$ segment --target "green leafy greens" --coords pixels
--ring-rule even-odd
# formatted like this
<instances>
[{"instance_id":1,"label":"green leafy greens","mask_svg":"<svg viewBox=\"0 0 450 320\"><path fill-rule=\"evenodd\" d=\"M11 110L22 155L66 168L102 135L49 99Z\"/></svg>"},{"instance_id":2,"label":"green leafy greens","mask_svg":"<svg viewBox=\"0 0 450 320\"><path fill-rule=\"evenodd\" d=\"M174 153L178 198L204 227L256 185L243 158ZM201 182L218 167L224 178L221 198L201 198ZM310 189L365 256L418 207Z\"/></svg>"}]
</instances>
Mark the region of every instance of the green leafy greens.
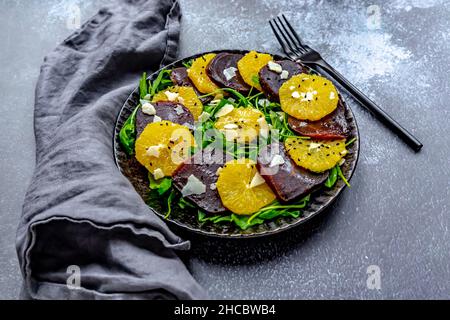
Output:
<instances>
[{"instance_id":1,"label":"green leafy greens","mask_svg":"<svg viewBox=\"0 0 450 320\"><path fill-rule=\"evenodd\" d=\"M329 175L325 183L325 186L329 188L331 188L336 184L338 176L337 171L337 169L338 165L337 165L331 169L329 173Z\"/></svg>"},{"instance_id":2,"label":"green leafy greens","mask_svg":"<svg viewBox=\"0 0 450 320\"><path fill-rule=\"evenodd\" d=\"M122 128L119 133L119 139L123 148L124 148L125 152L130 156L134 154L134 146L136 138L136 130L135 126L136 114L139 108L140 107L137 107L125 122Z\"/></svg>"},{"instance_id":3,"label":"green leafy greens","mask_svg":"<svg viewBox=\"0 0 450 320\"><path fill-rule=\"evenodd\" d=\"M148 175L149 183L149 188L152 190L156 191L160 196L166 193L172 186L172 179L168 177L165 177L156 181L153 176L149 171Z\"/></svg>"},{"instance_id":4,"label":"green leafy greens","mask_svg":"<svg viewBox=\"0 0 450 320\"><path fill-rule=\"evenodd\" d=\"M140 80L139 84L139 88L140 98L143 99L145 98L148 93L148 88L149 88L147 80L147 74L148 73L144 72Z\"/></svg>"},{"instance_id":5,"label":"green leafy greens","mask_svg":"<svg viewBox=\"0 0 450 320\"><path fill-rule=\"evenodd\" d=\"M302 209L306 207L310 200L310 194L295 203L283 205L277 201L261 209L257 212L250 216L242 215L231 213L227 215L208 215L198 209L198 220L202 223L210 222L215 223L232 222L242 230L246 230L251 227L257 225L264 223L266 221L275 219L281 217L288 217L297 218L301 216L301 211L298 209Z\"/></svg>"},{"instance_id":6,"label":"green leafy greens","mask_svg":"<svg viewBox=\"0 0 450 320\"><path fill-rule=\"evenodd\" d=\"M161 71L153 82L147 81L147 74L145 71L139 81L139 92L140 100L150 101L154 94L165 89L173 84L170 78L171 70L165 69ZM134 110L125 122L121 129L119 133L119 139L122 146L125 152L131 157L134 153L134 147L136 139L136 129L135 124L136 118L136 114L141 105L140 103Z\"/></svg>"}]
</instances>

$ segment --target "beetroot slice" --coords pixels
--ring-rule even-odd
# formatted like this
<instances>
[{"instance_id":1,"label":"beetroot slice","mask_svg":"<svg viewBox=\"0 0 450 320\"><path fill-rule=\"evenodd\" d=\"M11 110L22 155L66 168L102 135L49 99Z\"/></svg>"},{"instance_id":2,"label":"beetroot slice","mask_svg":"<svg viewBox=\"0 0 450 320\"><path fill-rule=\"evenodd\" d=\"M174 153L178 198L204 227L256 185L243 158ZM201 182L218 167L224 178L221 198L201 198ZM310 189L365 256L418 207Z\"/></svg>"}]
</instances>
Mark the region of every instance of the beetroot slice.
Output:
<instances>
[{"instance_id":1,"label":"beetroot slice","mask_svg":"<svg viewBox=\"0 0 450 320\"><path fill-rule=\"evenodd\" d=\"M346 119L346 110L340 98L337 108L332 113L317 121L310 121L300 120L293 117L289 116L288 121L290 128L300 135L304 136L308 136L315 139L340 139L347 138L350 131L349 125Z\"/></svg>"},{"instance_id":2,"label":"beetroot slice","mask_svg":"<svg viewBox=\"0 0 450 320\"><path fill-rule=\"evenodd\" d=\"M212 100L214 98L211 96L203 97L199 97L202 96L202 93L198 91L194 84L192 82L188 77L187 68L183 67L179 67L173 69L170 77L174 85L181 86L187 86L192 87L202 103L202 104L206 104Z\"/></svg>"},{"instance_id":3,"label":"beetroot slice","mask_svg":"<svg viewBox=\"0 0 450 320\"><path fill-rule=\"evenodd\" d=\"M187 69L188 68L183 67L179 67L173 69L170 76L171 79L174 84L180 86L189 86L194 87L193 83L191 81L188 76Z\"/></svg>"},{"instance_id":4,"label":"beetroot slice","mask_svg":"<svg viewBox=\"0 0 450 320\"><path fill-rule=\"evenodd\" d=\"M218 54L212 59L207 68L207 73L210 78L217 84L221 87L226 87L231 88L241 93L246 93L250 91L250 86L244 82L238 70L235 71L235 76L228 80L227 79L223 71L232 67L238 69L237 62L244 56L241 54L223 52Z\"/></svg>"},{"instance_id":5,"label":"beetroot slice","mask_svg":"<svg viewBox=\"0 0 450 320\"><path fill-rule=\"evenodd\" d=\"M281 65L283 70L288 71L288 79L281 79L281 74L276 72L269 69L268 65L265 66L260 70L259 75L260 83L264 93L270 101L279 102L279 90L282 84L294 75L302 73L308 73L307 69L298 63L288 60L274 61Z\"/></svg>"},{"instance_id":6,"label":"beetroot slice","mask_svg":"<svg viewBox=\"0 0 450 320\"><path fill-rule=\"evenodd\" d=\"M155 108L157 117L158 116L163 120L167 120L179 124L187 126L192 131L194 127L194 120L191 112L185 107L182 104L173 102L165 101L160 101L152 104ZM140 107L136 114L136 131L137 137L139 136L148 124L153 122L154 116L143 113Z\"/></svg>"},{"instance_id":7,"label":"beetroot slice","mask_svg":"<svg viewBox=\"0 0 450 320\"><path fill-rule=\"evenodd\" d=\"M286 152L284 146L278 143L273 143L261 150L257 160L258 169L263 178L276 194L278 199L285 201L290 201L307 194L311 192L323 183L328 177L328 172L317 174L309 171L296 165ZM270 165L272 160L277 153L283 158L284 162L285 163L271 167Z\"/></svg>"},{"instance_id":8,"label":"beetroot slice","mask_svg":"<svg viewBox=\"0 0 450 320\"><path fill-rule=\"evenodd\" d=\"M205 211L211 213L222 213L226 211L226 209L222 204L219 194L216 188L211 188L211 185L216 183L218 178L217 171L225 162L225 154L220 150L209 146L195 154L185 163L180 166L173 175L173 185L181 192L183 188L186 184L190 175L194 175L198 179L206 186L206 193L190 195L185 197Z\"/></svg>"}]
</instances>

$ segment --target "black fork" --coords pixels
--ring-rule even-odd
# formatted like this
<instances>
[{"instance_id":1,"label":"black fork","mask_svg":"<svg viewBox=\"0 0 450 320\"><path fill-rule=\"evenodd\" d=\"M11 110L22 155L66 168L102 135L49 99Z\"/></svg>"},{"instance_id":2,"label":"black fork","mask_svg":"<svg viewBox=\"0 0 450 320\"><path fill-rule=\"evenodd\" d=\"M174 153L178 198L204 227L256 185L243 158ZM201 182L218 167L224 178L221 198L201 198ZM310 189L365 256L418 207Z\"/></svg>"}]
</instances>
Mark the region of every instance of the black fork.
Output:
<instances>
[{"instance_id":1,"label":"black fork","mask_svg":"<svg viewBox=\"0 0 450 320\"><path fill-rule=\"evenodd\" d=\"M269 21L272 30L286 55L292 60L302 63L313 68L319 67L331 76L343 87L363 106L370 111L384 124L394 132L413 149L417 152L422 148L423 144L395 120L338 72L329 64L325 61L317 51L305 44L283 14Z\"/></svg>"}]
</instances>

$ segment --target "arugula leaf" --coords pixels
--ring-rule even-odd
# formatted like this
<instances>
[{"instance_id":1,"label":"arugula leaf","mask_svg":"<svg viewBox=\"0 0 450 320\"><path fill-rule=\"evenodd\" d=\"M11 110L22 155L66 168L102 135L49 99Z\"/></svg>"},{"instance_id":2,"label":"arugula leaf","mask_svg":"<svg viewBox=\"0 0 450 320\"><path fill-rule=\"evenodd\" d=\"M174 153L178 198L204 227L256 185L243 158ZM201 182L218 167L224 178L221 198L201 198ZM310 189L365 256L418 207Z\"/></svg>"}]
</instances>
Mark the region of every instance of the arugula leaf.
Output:
<instances>
[{"instance_id":1,"label":"arugula leaf","mask_svg":"<svg viewBox=\"0 0 450 320\"><path fill-rule=\"evenodd\" d=\"M260 83L259 77L257 75L253 75L251 78L252 82L255 84L259 85Z\"/></svg>"},{"instance_id":2,"label":"arugula leaf","mask_svg":"<svg viewBox=\"0 0 450 320\"><path fill-rule=\"evenodd\" d=\"M151 85L150 92L149 92L151 96L153 96L158 92L163 90L169 86L173 84L171 80L170 79L171 70L163 69L158 75Z\"/></svg>"},{"instance_id":3,"label":"arugula leaf","mask_svg":"<svg viewBox=\"0 0 450 320\"><path fill-rule=\"evenodd\" d=\"M346 142L345 146L348 146L354 143L357 139L356 137L355 137L351 139L347 142Z\"/></svg>"},{"instance_id":4,"label":"arugula leaf","mask_svg":"<svg viewBox=\"0 0 450 320\"><path fill-rule=\"evenodd\" d=\"M170 216L171 212L171 206L173 199L175 195L175 190L171 190L171 191L168 198L167 199L167 212L165 216L163 217L166 219Z\"/></svg>"},{"instance_id":5,"label":"arugula leaf","mask_svg":"<svg viewBox=\"0 0 450 320\"><path fill-rule=\"evenodd\" d=\"M338 178L342 179L347 186L350 187L351 187L348 181L343 174L341 169L339 165L337 165L331 169L329 173L329 176L326 181L324 185L329 188L332 188L336 183Z\"/></svg>"},{"instance_id":6,"label":"arugula leaf","mask_svg":"<svg viewBox=\"0 0 450 320\"><path fill-rule=\"evenodd\" d=\"M159 195L162 195L166 193L172 186L172 179L168 177L165 177L161 179L157 180L155 180L152 173L148 172L149 186L151 190L155 190Z\"/></svg>"},{"instance_id":7,"label":"arugula leaf","mask_svg":"<svg viewBox=\"0 0 450 320\"><path fill-rule=\"evenodd\" d=\"M265 118L272 124L272 128L278 130L278 135L281 141L283 141L287 138L293 136L302 138L306 138L297 135L292 131L288 125L287 121L287 117L286 113L278 111L278 112L273 111L273 109L278 109L279 104L277 103L270 103L269 106L271 109L269 112L269 119Z\"/></svg>"},{"instance_id":8,"label":"arugula leaf","mask_svg":"<svg viewBox=\"0 0 450 320\"><path fill-rule=\"evenodd\" d=\"M209 221L208 220L208 218L206 218L206 214L203 211L199 210L198 211L198 221L203 222Z\"/></svg>"},{"instance_id":9,"label":"arugula leaf","mask_svg":"<svg viewBox=\"0 0 450 320\"><path fill-rule=\"evenodd\" d=\"M183 66L189 69L191 67L193 63L193 59L190 60L186 62L182 62Z\"/></svg>"},{"instance_id":10,"label":"arugula leaf","mask_svg":"<svg viewBox=\"0 0 450 320\"><path fill-rule=\"evenodd\" d=\"M178 206L182 209L191 208L195 208L195 205L189 202L182 197L181 197L178 202Z\"/></svg>"},{"instance_id":11,"label":"arugula leaf","mask_svg":"<svg viewBox=\"0 0 450 320\"><path fill-rule=\"evenodd\" d=\"M264 223L264 220L259 218L255 218L251 220L250 220L248 216L245 216L233 214L231 216L232 220L237 226L243 230L245 230L252 226L257 225Z\"/></svg>"},{"instance_id":12,"label":"arugula leaf","mask_svg":"<svg viewBox=\"0 0 450 320\"><path fill-rule=\"evenodd\" d=\"M249 105L248 99L243 95L237 91L233 89L229 88L222 88L221 91L223 91L231 93L239 99L239 105L241 105L245 106L245 107Z\"/></svg>"},{"instance_id":13,"label":"arugula leaf","mask_svg":"<svg viewBox=\"0 0 450 320\"><path fill-rule=\"evenodd\" d=\"M139 83L139 87L140 99L144 99L144 98L148 93L147 72L144 72L141 78Z\"/></svg>"},{"instance_id":14,"label":"arugula leaf","mask_svg":"<svg viewBox=\"0 0 450 320\"><path fill-rule=\"evenodd\" d=\"M263 94L264 93L260 92L254 95L250 96L251 92L250 92L247 97L247 99L250 103L250 101L258 99L259 97L263 95ZM254 87L250 88L253 89L253 88Z\"/></svg>"},{"instance_id":15,"label":"arugula leaf","mask_svg":"<svg viewBox=\"0 0 450 320\"><path fill-rule=\"evenodd\" d=\"M337 169L338 165L337 165L331 169L329 173L329 175L324 185L329 188L331 188L336 184L338 176L338 172Z\"/></svg>"},{"instance_id":16,"label":"arugula leaf","mask_svg":"<svg viewBox=\"0 0 450 320\"><path fill-rule=\"evenodd\" d=\"M227 222L231 222L232 220L231 215L223 215L207 216L203 211L199 210L198 211L198 221L202 223L204 223L209 221L214 223Z\"/></svg>"},{"instance_id":17,"label":"arugula leaf","mask_svg":"<svg viewBox=\"0 0 450 320\"><path fill-rule=\"evenodd\" d=\"M232 219L231 215L227 215L229 216L217 216L213 218L215 219L211 220L215 223L226 222L231 222L232 220Z\"/></svg>"},{"instance_id":18,"label":"arugula leaf","mask_svg":"<svg viewBox=\"0 0 450 320\"><path fill-rule=\"evenodd\" d=\"M254 219L258 218L262 219L264 218L268 219L272 219L278 216L291 216L295 218L300 216L301 213L296 209L304 209L310 200L310 194L309 194L303 198L296 203L283 205L276 201L268 206L264 207L257 212L250 216L248 221L249 223ZM296 210L293 212L289 210Z\"/></svg>"},{"instance_id":19,"label":"arugula leaf","mask_svg":"<svg viewBox=\"0 0 450 320\"><path fill-rule=\"evenodd\" d=\"M272 209L274 210L269 210L262 213L257 217L266 220L271 220L280 216L298 218L301 214L302 213L298 210L294 211L289 211L289 209L280 210Z\"/></svg>"},{"instance_id":20,"label":"arugula leaf","mask_svg":"<svg viewBox=\"0 0 450 320\"><path fill-rule=\"evenodd\" d=\"M122 127L119 133L119 138L120 142L126 153L130 156L134 154L134 147L136 139L136 130L135 126L136 114L139 108L139 106L135 108L135 109L125 122Z\"/></svg>"},{"instance_id":21,"label":"arugula leaf","mask_svg":"<svg viewBox=\"0 0 450 320\"><path fill-rule=\"evenodd\" d=\"M343 174L341 170L340 166L338 166L336 167L338 176L341 178L348 187L352 187L351 186L348 181Z\"/></svg>"},{"instance_id":22,"label":"arugula leaf","mask_svg":"<svg viewBox=\"0 0 450 320\"><path fill-rule=\"evenodd\" d=\"M172 186L172 179L165 177L167 178L163 178L157 189L158 193L161 195L168 191Z\"/></svg>"}]
</instances>

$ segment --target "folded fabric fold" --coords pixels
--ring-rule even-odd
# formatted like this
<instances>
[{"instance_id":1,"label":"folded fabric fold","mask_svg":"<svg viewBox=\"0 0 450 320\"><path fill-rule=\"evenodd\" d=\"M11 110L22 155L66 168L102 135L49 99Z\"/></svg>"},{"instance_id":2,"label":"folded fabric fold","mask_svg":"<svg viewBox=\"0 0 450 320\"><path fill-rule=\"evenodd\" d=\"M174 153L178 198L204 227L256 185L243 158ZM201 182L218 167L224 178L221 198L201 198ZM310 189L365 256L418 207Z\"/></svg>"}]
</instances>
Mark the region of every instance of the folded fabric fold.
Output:
<instances>
[{"instance_id":1,"label":"folded fabric fold","mask_svg":"<svg viewBox=\"0 0 450 320\"><path fill-rule=\"evenodd\" d=\"M115 165L112 152L112 140L116 115L143 71L154 71L175 58L178 43L181 12L177 1L142 0L138 1L120 1L102 10L45 58L37 85L35 107L36 169L25 199L22 218L17 233L17 250L24 281L25 294L34 299L138 299L160 298L193 299L205 297L205 293L176 254L176 250L189 250L189 242L183 241L166 226L143 201ZM73 270L79 270L79 286L69 285Z\"/></svg>"}]
</instances>

